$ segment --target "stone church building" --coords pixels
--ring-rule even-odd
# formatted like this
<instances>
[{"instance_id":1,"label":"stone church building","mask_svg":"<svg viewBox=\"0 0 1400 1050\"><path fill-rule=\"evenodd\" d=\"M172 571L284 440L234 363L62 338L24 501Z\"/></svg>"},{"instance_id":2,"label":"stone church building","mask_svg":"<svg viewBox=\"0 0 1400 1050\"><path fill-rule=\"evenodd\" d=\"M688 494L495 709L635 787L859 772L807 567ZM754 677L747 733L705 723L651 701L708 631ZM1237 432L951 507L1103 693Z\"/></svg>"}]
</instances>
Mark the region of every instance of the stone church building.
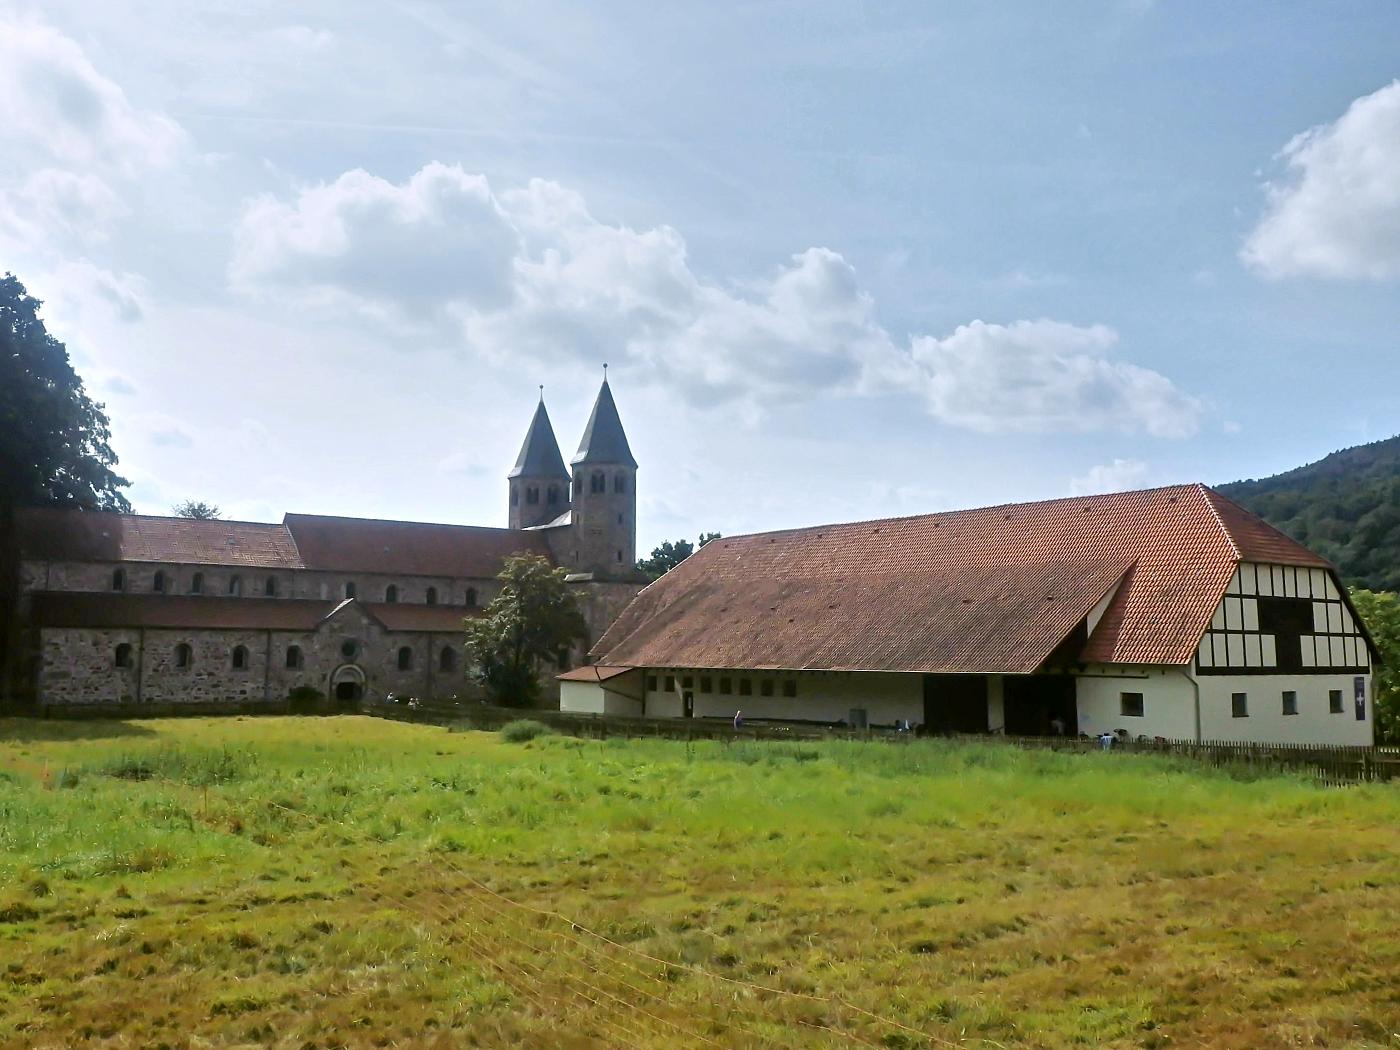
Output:
<instances>
[{"instance_id":1,"label":"stone church building","mask_svg":"<svg viewBox=\"0 0 1400 1050\"><path fill-rule=\"evenodd\" d=\"M34 508L19 512L21 650L29 699L39 705L280 703L297 687L308 687L344 704L394 694L438 698L469 693L463 649L463 619L479 614L496 594L503 561L516 553L535 553L568 570L591 634L557 660L560 671L597 639L643 585L635 569L637 468L610 389L605 379L570 467L566 467L542 399L508 479L508 528L475 527L288 513L278 524Z\"/></svg>"}]
</instances>

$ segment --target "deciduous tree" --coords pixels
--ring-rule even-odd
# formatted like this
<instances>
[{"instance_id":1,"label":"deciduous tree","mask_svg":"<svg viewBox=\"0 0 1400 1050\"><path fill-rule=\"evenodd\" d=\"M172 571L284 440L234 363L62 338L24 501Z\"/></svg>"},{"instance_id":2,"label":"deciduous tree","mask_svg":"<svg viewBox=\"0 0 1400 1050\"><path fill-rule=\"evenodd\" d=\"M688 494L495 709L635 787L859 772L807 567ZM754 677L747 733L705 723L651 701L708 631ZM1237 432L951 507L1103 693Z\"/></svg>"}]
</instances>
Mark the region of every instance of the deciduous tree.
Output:
<instances>
[{"instance_id":1,"label":"deciduous tree","mask_svg":"<svg viewBox=\"0 0 1400 1050\"><path fill-rule=\"evenodd\" d=\"M547 560L537 555L523 554L508 558L498 578L503 587L480 617L466 620L466 648L481 684L495 702L508 706L526 706L540 695L539 666L556 662L559 652L585 637L587 626L574 595L565 582L566 570L551 567Z\"/></svg>"},{"instance_id":2,"label":"deciduous tree","mask_svg":"<svg viewBox=\"0 0 1400 1050\"><path fill-rule=\"evenodd\" d=\"M217 505L195 500L185 500L172 508L175 515L184 518L203 520L215 520L221 518L221 510Z\"/></svg>"},{"instance_id":3,"label":"deciduous tree","mask_svg":"<svg viewBox=\"0 0 1400 1050\"><path fill-rule=\"evenodd\" d=\"M1373 709L1378 743L1400 744L1400 665L1400 606L1400 595L1390 592L1375 592L1358 588L1350 591L1353 603L1379 649L1382 663L1373 669Z\"/></svg>"},{"instance_id":4,"label":"deciduous tree","mask_svg":"<svg viewBox=\"0 0 1400 1050\"><path fill-rule=\"evenodd\" d=\"M689 557L696 549L721 536L718 532L702 532L696 545L687 540L665 541L651 552L650 558L637 561L637 568L653 580L657 579Z\"/></svg>"}]
</instances>

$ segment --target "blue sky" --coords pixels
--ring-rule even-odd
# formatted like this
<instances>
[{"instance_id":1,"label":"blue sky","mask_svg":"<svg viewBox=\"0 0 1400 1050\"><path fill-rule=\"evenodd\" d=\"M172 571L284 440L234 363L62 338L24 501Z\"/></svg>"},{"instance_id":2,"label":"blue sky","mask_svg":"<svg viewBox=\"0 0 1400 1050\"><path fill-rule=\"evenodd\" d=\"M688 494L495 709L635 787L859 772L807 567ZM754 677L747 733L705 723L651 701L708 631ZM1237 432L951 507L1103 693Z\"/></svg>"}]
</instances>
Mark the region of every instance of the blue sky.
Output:
<instances>
[{"instance_id":1,"label":"blue sky","mask_svg":"<svg viewBox=\"0 0 1400 1050\"><path fill-rule=\"evenodd\" d=\"M1400 376L1400 9L1392 3L1058 3L977 3L493 4L49 3L0 7L0 264L26 280L109 413L137 509L159 513L186 496L214 501L236 516L275 520L286 510L503 524L505 481L541 383L567 458L577 441L605 359L640 464L641 546L708 528L733 532L1183 481L1262 476L1400 430L1394 393Z\"/></svg>"}]
</instances>

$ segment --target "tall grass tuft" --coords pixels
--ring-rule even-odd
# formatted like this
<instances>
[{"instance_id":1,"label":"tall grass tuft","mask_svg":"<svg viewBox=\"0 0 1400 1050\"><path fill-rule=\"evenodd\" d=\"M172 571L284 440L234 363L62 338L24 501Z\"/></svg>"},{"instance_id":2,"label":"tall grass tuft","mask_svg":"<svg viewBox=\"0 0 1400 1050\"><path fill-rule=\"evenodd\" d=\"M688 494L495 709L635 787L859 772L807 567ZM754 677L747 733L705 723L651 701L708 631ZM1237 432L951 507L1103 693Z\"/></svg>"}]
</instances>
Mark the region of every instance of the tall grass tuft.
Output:
<instances>
[{"instance_id":1,"label":"tall grass tuft","mask_svg":"<svg viewBox=\"0 0 1400 1050\"><path fill-rule=\"evenodd\" d=\"M550 728L537 720L523 719L507 723L499 731L502 738L507 741L515 743L523 743L551 733Z\"/></svg>"}]
</instances>

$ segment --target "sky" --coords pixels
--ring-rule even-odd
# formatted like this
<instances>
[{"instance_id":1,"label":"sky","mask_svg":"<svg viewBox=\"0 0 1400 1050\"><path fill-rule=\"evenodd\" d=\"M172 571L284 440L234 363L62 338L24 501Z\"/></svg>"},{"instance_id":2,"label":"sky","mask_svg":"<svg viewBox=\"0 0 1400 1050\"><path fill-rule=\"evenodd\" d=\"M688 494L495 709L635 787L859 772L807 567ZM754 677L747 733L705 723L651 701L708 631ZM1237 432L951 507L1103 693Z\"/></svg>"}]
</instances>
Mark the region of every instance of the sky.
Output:
<instances>
[{"instance_id":1,"label":"sky","mask_svg":"<svg viewBox=\"0 0 1400 1050\"><path fill-rule=\"evenodd\" d=\"M712 529L726 534L1184 482L1265 476L1400 429L1400 5L1376 2L948 2L484 3L45 0L42 5L0 3L0 263L45 302L44 317L107 412L134 508L159 515L184 498L208 500L236 519L277 520L288 511L504 526L506 483L541 387L566 459L575 451L605 364L639 466L639 548Z\"/></svg>"}]
</instances>

